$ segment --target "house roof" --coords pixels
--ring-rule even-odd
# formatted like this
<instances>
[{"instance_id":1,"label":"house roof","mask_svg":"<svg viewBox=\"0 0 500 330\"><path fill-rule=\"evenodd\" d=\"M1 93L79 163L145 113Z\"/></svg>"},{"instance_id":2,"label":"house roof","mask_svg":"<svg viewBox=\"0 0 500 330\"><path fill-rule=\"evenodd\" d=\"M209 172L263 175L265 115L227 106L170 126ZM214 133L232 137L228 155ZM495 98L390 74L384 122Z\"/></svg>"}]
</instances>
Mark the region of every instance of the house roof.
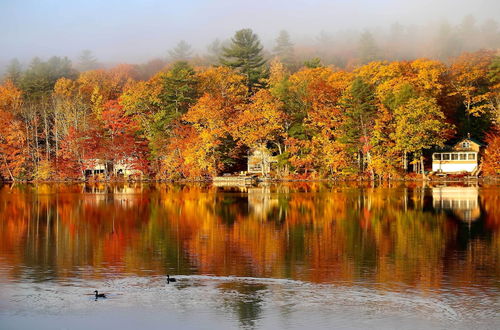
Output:
<instances>
[{"instance_id":1,"label":"house roof","mask_svg":"<svg viewBox=\"0 0 500 330\"><path fill-rule=\"evenodd\" d=\"M436 148L432 151L434 152L451 151L453 148L454 147L467 140L472 142L480 146L480 147L484 146L484 144L473 138L466 136L459 139L452 143L445 144L443 148Z\"/></svg>"},{"instance_id":2,"label":"house roof","mask_svg":"<svg viewBox=\"0 0 500 330\"><path fill-rule=\"evenodd\" d=\"M461 142L465 140L468 140L477 144L480 146L484 146L484 144L473 138L467 137L466 137L462 139L458 142Z\"/></svg>"}]
</instances>

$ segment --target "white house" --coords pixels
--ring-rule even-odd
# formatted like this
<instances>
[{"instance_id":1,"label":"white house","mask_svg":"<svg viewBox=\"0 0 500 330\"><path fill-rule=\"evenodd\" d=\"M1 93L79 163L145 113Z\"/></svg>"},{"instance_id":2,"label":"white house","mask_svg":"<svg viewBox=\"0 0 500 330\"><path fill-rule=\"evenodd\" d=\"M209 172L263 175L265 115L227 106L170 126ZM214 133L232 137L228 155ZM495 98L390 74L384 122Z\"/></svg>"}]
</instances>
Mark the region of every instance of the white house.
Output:
<instances>
[{"instance_id":1,"label":"white house","mask_svg":"<svg viewBox=\"0 0 500 330\"><path fill-rule=\"evenodd\" d=\"M446 150L432 153L432 171L435 172L454 173L467 172L471 173L477 170L479 162L479 152L482 144L468 137L461 140L448 150Z\"/></svg>"},{"instance_id":2,"label":"white house","mask_svg":"<svg viewBox=\"0 0 500 330\"><path fill-rule=\"evenodd\" d=\"M132 176L142 176L142 171L136 169L134 165L133 159L129 159L119 160L113 163L111 162L106 163L106 161L98 159L90 159L85 162L85 169L84 171L85 177L88 177L101 174L103 175L107 173L116 177L121 177L128 178Z\"/></svg>"}]
</instances>

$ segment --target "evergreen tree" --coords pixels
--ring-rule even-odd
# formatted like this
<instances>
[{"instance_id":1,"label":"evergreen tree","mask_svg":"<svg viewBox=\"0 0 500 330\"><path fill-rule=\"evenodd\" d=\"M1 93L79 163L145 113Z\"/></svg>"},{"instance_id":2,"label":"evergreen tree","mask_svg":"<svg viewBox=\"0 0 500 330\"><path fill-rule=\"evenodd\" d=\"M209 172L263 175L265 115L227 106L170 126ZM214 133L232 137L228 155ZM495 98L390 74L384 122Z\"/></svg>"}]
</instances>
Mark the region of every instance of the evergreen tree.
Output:
<instances>
[{"instance_id":1,"label":"evergreen tree","mask_svg":"<svg viewBox=\"0 0 500 330\"><path fill-rule=\"evenodd\" d=\"M493 58L489 67L489 71L487 76L489 80L492 85L496 85L500 84L500 55L498 55Z\"/></svg>"},{"instance_id":2,"label":"evergreen tree","mask_svg":"<svg viewBox=\"0 0 500 330\"><path fill-rule=\"evenodd\" d=\"M80 55L79 58L79 67L81 71L86 71L93 70L98 68L98 63L96 58L92 53L92 51L88 50L83 50Z\"/></svg>"},{"instance_id":3,"label":"evergreen tree","mask_svg":"<svg viewBox=\"0 0 500 330\"><path fill-rule=\"evenodd\" d=\"M195 72L189 64L185 61L177 61L169 71L160 74L159 78L161 82L161 91L158 96L160 101L157 105L157 111L151 116L152 133L156 139L162 140L168 137L172 130L176 119L180 118L182 114L186 113L190 106L195 103L197 96L197 87L198 81L196 77Z\"/></svg>"},{"instance_id":4,"label":"evergreen tree","mask_svg":"<svg viewBox=\"0 0 500 330\"><path fill-rule=\"evenodd\" d=\"M177 61L172 67L162 78L163 82L163 91L160 96L165 109L170 113L177 115L185 113L195 100L196 98L196 94L197 80L193 68L185 61Z\"/></svg>"},{"instance_id":5,"label":"evergreen tree","mask_svg":"<svg viewBox=\"0 0 500 330\"><path fill-rule=\"evenodd\" d=\"M209 64L214 65L218 64L220 58L222 54L223 47L223 43L217 38L211 43L207 46L207 53L206 58L209 63Z\"/></svg>"},{"instance_id":6,"label":"evergreen tree","mask_svg":"<svg viewBox=\"0 0 500 330\"><path fill-rule=\"evenodd\" d=\"M57 80L63 77L72 79L76 77L77 73L72 67L71 61L66 57L62 58L54 56L47 61L43 61L38 58L34 58L31 63L29 68L24 73L21 77L19 84L21 89L31 98L36 98L50 95Z\"/></svg>"},{"instance_id":7,"label":"evergreen tree","mask_svg":"<svg viewBox=\"0 0 500 330\"><path fill-rule=\"evenodd\" d=\"M236 32L229 47L224 47L220 61L223 65L238 69L246 78L246 85L251 93L255 88L262 87L262 81L267 75L265 68L265 61L262 54L263 47L261 45L257 35L250 29L243 29Z\"/></svg>"},{"instance_id":8,"label":"evergreen tree","mask_svg":"<svg viewBox=\"0 0 500 330\"><path fill-rule=\"evenodd\" d=\"M443 22L440 27L434 42L436 46L432 47L436 50L435 56L442 60L446 60L452 57L456 57L460 54L462 47L462 43L456 33L451 26L447 22Z\"/></svg>"},{"instance_id":9,"label":"evergreen tree","mask_svg":"<svg viewBox=\"0 0 500 330\"><path fill-rule=\"evenodd\" d=\"M273 50L275 55L279 58L281 62L289 68L293 65L294 59L294 46L290 39L290 36L288 32L284 30L282 30L276 40L276 45Z\"/></svg>"},{"instance_id":10,"label":"evergreen tree","mask_svg":"<svg viewBox=\"0 0 500 330\"><path fill-rule=\"evenodd\" d=\"M189 60L191 57L193 52L192 49L191 45L189 45L186 41L182 40L176 45L176 47L169 51L169 59L172 61L178 61Z\"/></svg>"},{"instance_id":11,"label":"evergreen tree","mask_svg":"<svg viewBox=\"0 0 500 330\"><path fill-rule=\"evenodd\" d=\"M4 77L4 80L9 80L13 82L13 83L17 85L21 77L22 71L21 65L18 59L12 59L7 67Z\"/></svg>"},{"instance_id":12,"label":"evergreen tree","mask_svg":"<svg viewBox=\"0 0 500 330\"><path fill-rule=\"evenodd\" d=\"M309 60L307 60L304 62L304 66L308 68L313 68L311 69L323 67L323 65L320 58L318 57L316 57Z\"/></svg>"},{"instance_id":13,"label":"evergreen tree","mask_svg":"<svg viewBox=\"0 0 500 330\"><path fill-rule=\"evenodd\" d=\"M365 32L361 34L359 41L358 48L358 57L362 65L370 62L375 61L380 59L379 50L372 35L369 31L365 31Z\"/></svg>"},{"instance_id":14,"label":"evergreen tree","mask_svg":"<svg viewBox=\"0 0 500 330\"><path fill-rule=\"evenodd\" d=\"M500 56L497 56L492 60L487 77L492 87L490 87L494 92L490 94L491 98L490 104L491 104L493 112L492 114L493 122L496 126L500 127Z\"/></svg>"},{"instance_id":15,"label":"evergreen tree","mask_svg":"<svg viewBox=\"0 0 500 330\"><path fill-rule=\"evenodd\" d=\"M344 134L343 141L348 147L349 151L357 155L358 164L361 171L364 171L364 167L365 161L369 163L369 144L371 132L374 124L374 120L376 112L375 97L372 87L361 78L357 77L352 83L350 88L346 93L343 99L342 104L345 109L345 121L343 125Z\"/></svg>"},{"instance_id":16,"label":"evergreen tree","mask_svg":"<svg viewBox=\"0 0 500 330\"><path fill-rule=\"evenodd\" d=\"M475 37L478 35L478 30L476 26L476 19L471 15L466 15L462 20L461 24L457 28L458 31L457 36L462 47L461 48L462 51L471 51L476 50L481 48L478 43L480 39Z\"/></svg>"}]
</instances>

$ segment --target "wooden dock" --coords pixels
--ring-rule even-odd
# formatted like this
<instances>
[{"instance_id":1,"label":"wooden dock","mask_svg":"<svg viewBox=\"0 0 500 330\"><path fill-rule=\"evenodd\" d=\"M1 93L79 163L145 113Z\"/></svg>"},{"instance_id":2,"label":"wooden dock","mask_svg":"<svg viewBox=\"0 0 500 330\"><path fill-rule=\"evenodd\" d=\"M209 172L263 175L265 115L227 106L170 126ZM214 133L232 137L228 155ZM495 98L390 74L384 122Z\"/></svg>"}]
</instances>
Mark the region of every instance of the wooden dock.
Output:
<instances>
[{"instance_id":1,"label":"wooden dock","mask_svg":"<svg viewBox=\"0 0 500 330\"><path fill-rule=\"evenodd\" d=\"M241 176L233 175L235 176L222 176L214 177L213 179L213 183L218 186L231 186L238 185L236 186L245 185L252 185L256 183L257 181L257 177L255 176L251 176L247 175Z\"/></svg>"}]
</instances>

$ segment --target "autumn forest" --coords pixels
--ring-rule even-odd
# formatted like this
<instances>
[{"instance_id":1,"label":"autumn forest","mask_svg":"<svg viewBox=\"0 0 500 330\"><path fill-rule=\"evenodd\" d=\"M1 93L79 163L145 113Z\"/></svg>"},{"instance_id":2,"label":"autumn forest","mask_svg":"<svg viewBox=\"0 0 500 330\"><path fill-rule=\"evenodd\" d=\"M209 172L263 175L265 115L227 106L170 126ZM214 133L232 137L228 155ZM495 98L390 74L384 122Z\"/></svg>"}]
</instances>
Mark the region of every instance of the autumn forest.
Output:
<instances>
[{"instance_id":1,"label":"autumn forest","mask_svg":"<svg viewBox=\"0 0 500 330\"><path fill-rule=\"evenodd\" d=\"M113 178L112 165L127 161L146 178L161 180L200 180L227 173L245 170L248 154L257 148L266 148L277 158L273 174L279 178L307 179L364 177L382 179L399 178L427 171L430 152L468 135L486 145L482 158L483 173L487 175L500 175L500 56L494 45L481 50L467 51L445 58L421 58L396 60L382 57L372 36L366 32L359 40L360 53L349 61L339 64L329 63L320 57L300 58L288 33L284 30L280 33L272 50L265 50L258 36L250 28L236 31L228 44L213 44L215 55L205 62L191 56L190 45L183 41L170 51L169 61L155 60L142 65L122 64L107 68L97 68L95 59L90 51L83 51L78 71L67 57L54 57L44 60L36 58L24 69L15 59L8 67L0 86L0 178L7 181L38 180L80 180L89 166L103 164L105 178Z\"/></svg>"}]
</instances>

